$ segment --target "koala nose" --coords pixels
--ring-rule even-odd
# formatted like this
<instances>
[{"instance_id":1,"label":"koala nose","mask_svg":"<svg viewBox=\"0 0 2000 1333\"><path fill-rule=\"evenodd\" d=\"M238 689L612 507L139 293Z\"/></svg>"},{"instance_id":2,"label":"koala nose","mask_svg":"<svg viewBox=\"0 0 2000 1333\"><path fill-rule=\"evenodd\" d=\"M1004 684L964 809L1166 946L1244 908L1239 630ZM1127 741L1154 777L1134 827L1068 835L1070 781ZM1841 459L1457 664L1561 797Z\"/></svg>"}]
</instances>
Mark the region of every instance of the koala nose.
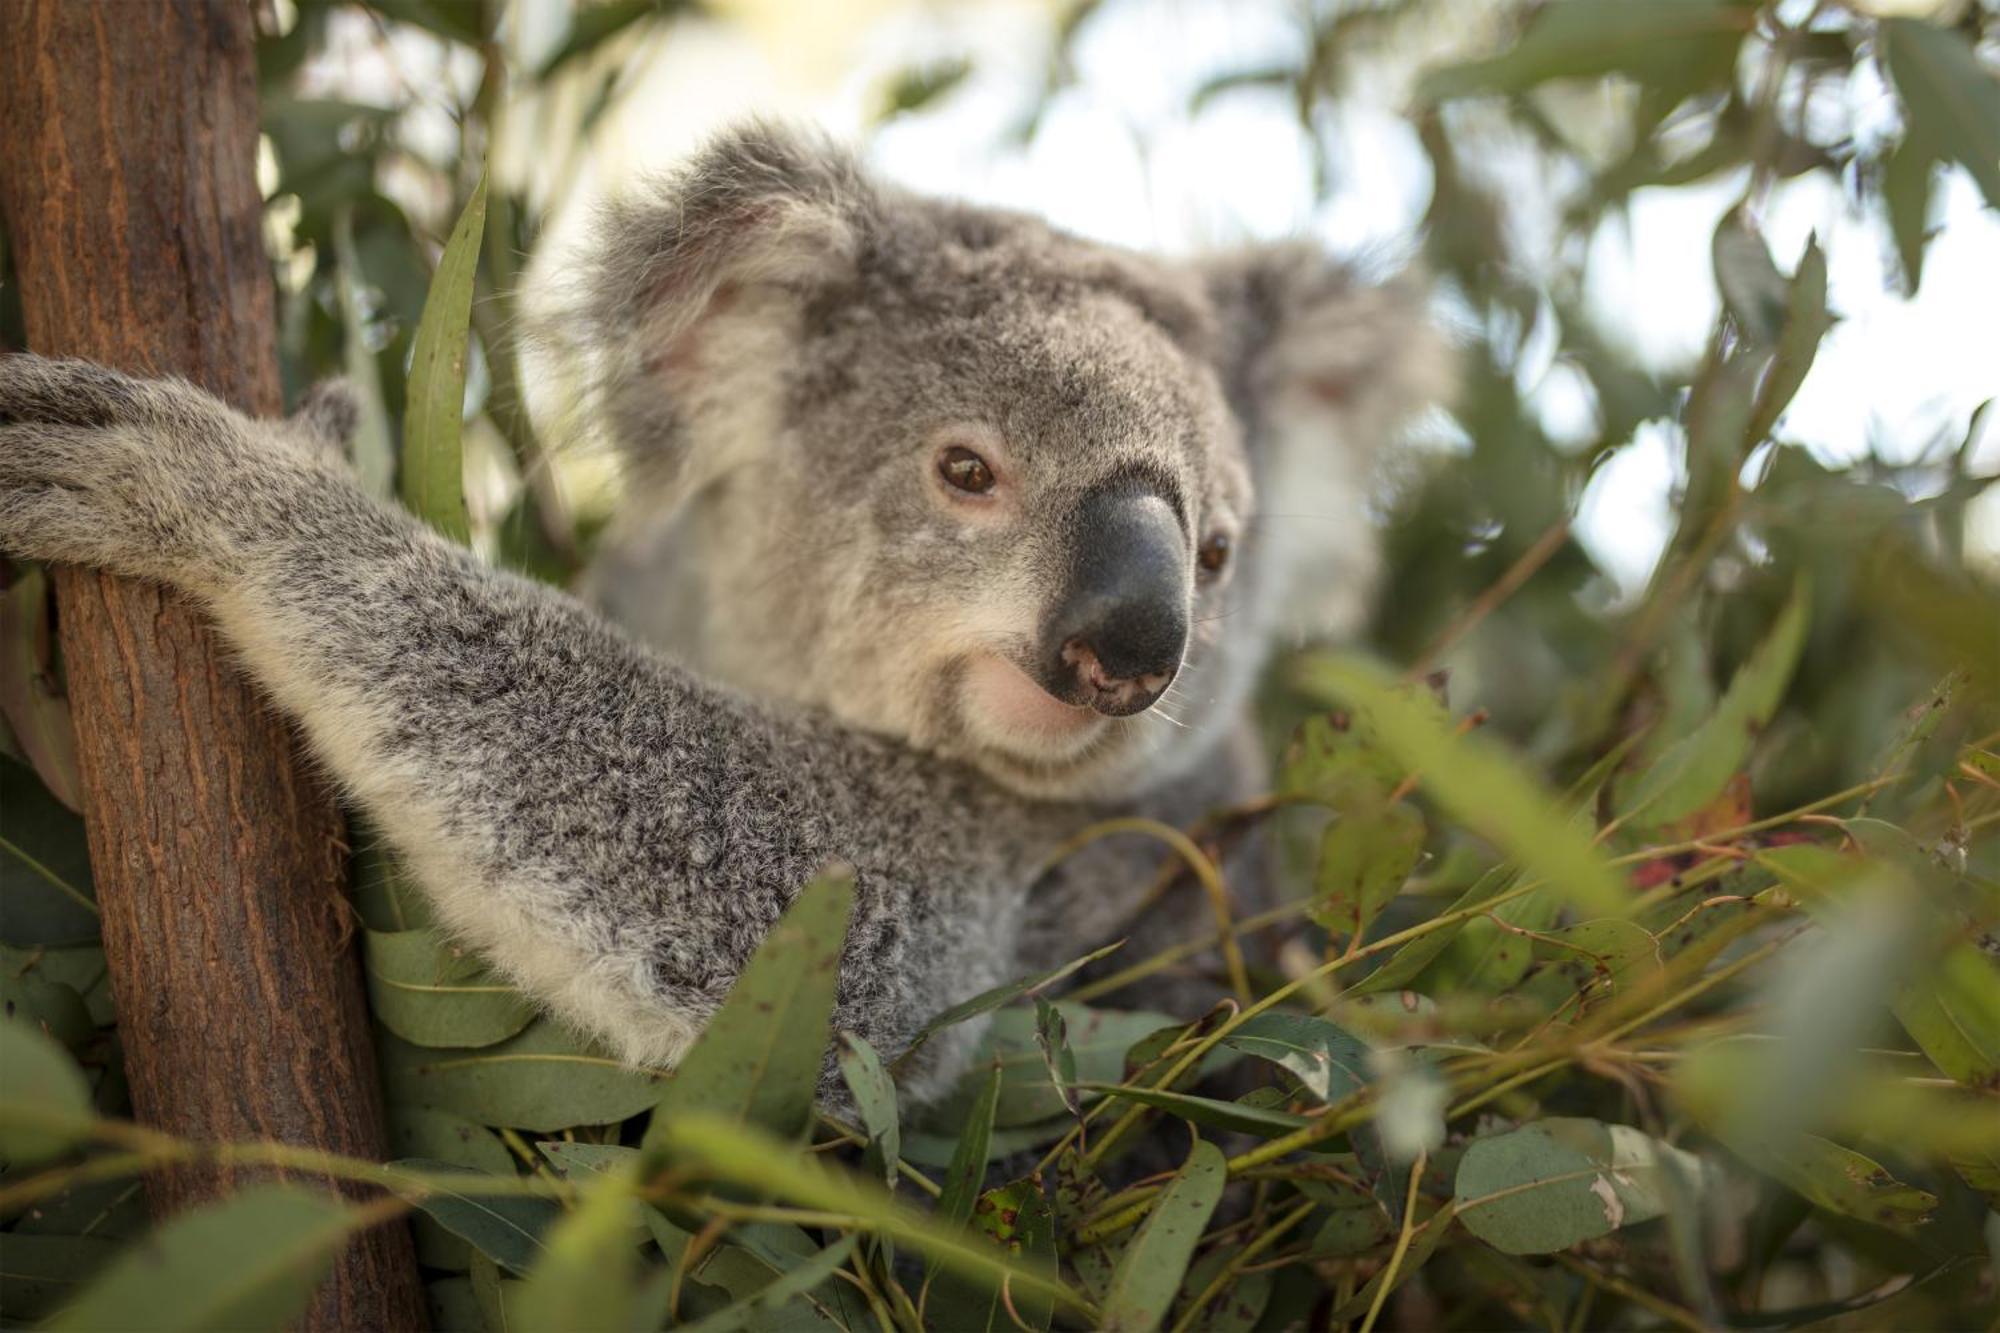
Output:
<instances>
[{"instance_id":1,"label":"koala nose","mask_svg":"<svg viewBox=\"0 0 2000 1333\"><path fill-rule=\"evenodd\" d=\"M1171 507L1157 493L1122 486L1091 495L1076 513L1067 590L1048 622L1042 639L1052 650L1046 668L1052 693L1110 716L1129 716L1150 707L1169 686L1181 663L1188 639L1191 574L1184 535Z\"/></svg>"}]
</instances>

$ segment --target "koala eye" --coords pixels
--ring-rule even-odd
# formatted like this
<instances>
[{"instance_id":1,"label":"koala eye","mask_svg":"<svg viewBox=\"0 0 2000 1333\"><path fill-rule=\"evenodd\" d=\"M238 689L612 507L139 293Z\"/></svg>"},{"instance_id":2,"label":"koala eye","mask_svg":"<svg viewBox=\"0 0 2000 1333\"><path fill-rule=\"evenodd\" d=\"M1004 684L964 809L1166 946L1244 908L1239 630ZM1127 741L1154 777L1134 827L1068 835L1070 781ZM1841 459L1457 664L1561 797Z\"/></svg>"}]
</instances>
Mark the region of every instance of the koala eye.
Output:
<instances>
[{"instance_id":1,"label":"koala eye","mask_svg":"<svg viewBox=\"0 0 2000 1333\"><path fill-rule=\"evenodd\" d=\"M1228 562L1232 547L1230 538L1225 533L1215 532L1204 539L1197 552L1198 562L1202 570L1211 575L1219 573Z\"/></svg>"},{"instance_id":2,"label":"koala eye","mask_svg":"<svg viewBox=\"0 0 2000 1333\"><path fill-rule=\"evenodd\" d=\"M996 484L996 477L987 462L975 452L962 446L953 446L943 451L938 460L938 471L945 481L955 489L974 495L983 495L991 492Z\"/></svg>"}]
</instances>

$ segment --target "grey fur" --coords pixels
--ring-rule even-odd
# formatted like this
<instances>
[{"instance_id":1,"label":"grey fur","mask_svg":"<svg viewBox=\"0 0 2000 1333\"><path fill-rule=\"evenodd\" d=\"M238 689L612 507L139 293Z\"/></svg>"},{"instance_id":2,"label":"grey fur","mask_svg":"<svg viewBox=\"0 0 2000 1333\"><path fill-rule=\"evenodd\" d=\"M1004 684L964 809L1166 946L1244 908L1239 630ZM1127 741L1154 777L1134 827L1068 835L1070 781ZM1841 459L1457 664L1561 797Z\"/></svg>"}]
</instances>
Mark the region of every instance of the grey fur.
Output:
<instances>
[{"instance_id":1,"label":"grey fur","mask_svg":"<svg viewBox=\"0 0 2000 1333\"><path fill-rule=\"evenodd\" d=\"M1317 469L1357 496L1368 448L1439 385L1441 358L1414 287L1362 288L1330 262L1290 246L1184 267L1072 239L1030 218L915 197L871 181L838 149L765 125L722 138L676 179L607 214L591 265L545 337L591 372L591 412L630 460L627 513L590 584L595 600L659 645L651 650L574 598L483 565L358 489L324 442L354 420L340 393L318 394L291 424L254 423L179 381L138 381L81 363L0 357L0 549L173 582L206 602L252 675L304 726L317 754L415 870L446 922L559 1015L641 1063L675 1060L799 886L830 860L853 864L859 888L835 1021L892 1053L938 1008L1122 931L1160 856L1138 839L1104 843L1039 879L1057 843L1101 817L1134 811L1181 822L1250 791L1262 772L1244 706L1306 557L1364 548L1358 502L1302 553L1263 540L1253 512L1268 478ZM1222 576L1191 579L1196 633L1166 711L1089 721L1086 743L1042 752L983 721L980 672L1023 660L1074 534L1068 515L1095 486L1135 472L1173 498L1189 546L1220 530L1237 544ZM970 517L937 496L930 458L939 439L976 438L1007 459L1006 504ZM907 1090L921 1100L946 1087L978 1034L968 1025L937 1044ZM1191 928L1207 908L1151 914L1151 932Z\"/></svg>"}]
</instances>

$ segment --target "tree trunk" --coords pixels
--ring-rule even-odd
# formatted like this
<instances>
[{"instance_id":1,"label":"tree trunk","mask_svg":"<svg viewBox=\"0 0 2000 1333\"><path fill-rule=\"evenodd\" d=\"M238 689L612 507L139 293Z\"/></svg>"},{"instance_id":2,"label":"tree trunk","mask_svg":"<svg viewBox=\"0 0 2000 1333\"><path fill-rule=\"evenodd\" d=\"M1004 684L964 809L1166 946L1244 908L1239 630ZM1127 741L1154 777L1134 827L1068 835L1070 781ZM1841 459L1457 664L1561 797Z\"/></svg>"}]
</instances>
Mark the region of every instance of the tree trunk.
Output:
<instances>
[{"instance_id":1,"label":"tree trunk","mask_svg":"<svg viewBox=\"0 0 2000 1333\"><path fill-rule=\"evenodd\" d=\"M134 1111L141 1121L199 1140L269 1139L380 1160L385 1144L382 1107L344 889L344 849L337 807L301 759L295 737L225 661L210 630L184 601L163 589L73 568L57 570L61 639L76 727L90 851ZM255 178L258 108L249 0L0 0L0 211L13 241L29 348L48 355L80 355L135 373L180 375L255 414L280 411L272 287ZM407 1227L401 1222L367 1232L344 1253L302 1323L310 1329L397 1329L423 1326L423 1301ZM164 1172L147 1180L152 1210L162 1216L231 1191L230 1172Z\"/></svg>"}]
</instances>

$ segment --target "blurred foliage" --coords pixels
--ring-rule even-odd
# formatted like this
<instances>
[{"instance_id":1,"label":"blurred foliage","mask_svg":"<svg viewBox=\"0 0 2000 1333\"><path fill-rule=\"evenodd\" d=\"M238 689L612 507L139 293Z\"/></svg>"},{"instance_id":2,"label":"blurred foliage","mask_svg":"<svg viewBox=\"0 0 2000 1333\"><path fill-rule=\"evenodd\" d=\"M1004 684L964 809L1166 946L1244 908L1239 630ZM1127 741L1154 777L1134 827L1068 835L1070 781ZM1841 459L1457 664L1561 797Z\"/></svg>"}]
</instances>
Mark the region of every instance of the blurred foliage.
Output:
<instances>
[{"instance_id":1,"label":"blurred foliage","mask_svg":"<svg viewBox=\"0 0 2000 1333\"><path fill-rule=\"evenodd\" d=\"M1204 875L1226 834L1269 820L1302 845L1288 901L1228 931L1275 941L1278 971L1250 975L1255 999L1188 1016L1119 1008L1121 990L1217 942L1023 980L939 1016L930 1030L993 1013L987 1056L938 1110L898 1108L899 1056L834 1033L813 962L841 936L852 887L834 878L808 886L675 1077L631 1069L576 1043L434 930L423 900L362 837L354 886L397 1160L387 1167L256 1144L185 1144L131 1124L101 953L45 578L12 568L0 608L0 1323L82 1328L283 1326L354 1229L411 1216L438 1328L983 1329L1990 1327L2000 1192L2000 599L1963 561L1976 421L1964 438L1834 468L1788 430L1785 409L1835 320L1818 245L1781 265L1758 229L1773 188L1804 171L1832 172L1885 225L1907 290L1917 288L1938 175L1961 169L2000 206L2000 98L1991 7L1877 19L1860 1L1564 0L1491 6L1503 32L1486 53L1424 68L1407 114L1436 176L1425 251L1465 345L1464 449L1410 461L1387 503L1387 580L1371 635L1379 661L1311 656L1281 671L1270 710L1293 731L1270 797L1189 830ZM566 511L521 409L510 305L543 208L482 170L498 113L523 88L582 86L585 128L630 85L639 39L693 6L620 0L576 8L567 37L528 69L505 40L500 3L304 0L262 49L287 387L347 372L369 395L362 474L503 562L561 582L587 557L589 523ZM1700 360L1678 376L1642 369L1583 309L1584 243L1642 190L1741 180L1712 248L1723 309ZM1316 136L1336 122L1357 74L1453 16L1456 0L1298 5L1298 62L1220 76L1190 106L1277 88ZM1585 483L1649 422L1685 449L1676 531L1644 594L1618 604L1569 527ZM297 93L336 19L362 17L383 46L424 34L473 76L384 107ZM287 1165L295 1175L148 1231L135 1173L188 1158ZM1520 251L1520 194L1481 165L1500 141L1523 146L1559 217L1550 258ZM1897 100L1901 136L1864 141L1817 96L1873 77ZM1590 439L1551 438L1533 396L1552 364L1580 377L1595 408ZM917 115L966 75L957 62L915 68L883 92L883 114ZM1075 77L1067 52L1101 7L1079 4L1063 20L1038 107ZM409 128L443 96L456 144L427 155ZM837 1037L846 1106L813 1105L827 1037ZM464 513L474 453L508 484ZM303 1184L313 1174L382 1187L370 1203ZM0 281L0 346L23 341Z\"/></svg>"}]
</instances>

